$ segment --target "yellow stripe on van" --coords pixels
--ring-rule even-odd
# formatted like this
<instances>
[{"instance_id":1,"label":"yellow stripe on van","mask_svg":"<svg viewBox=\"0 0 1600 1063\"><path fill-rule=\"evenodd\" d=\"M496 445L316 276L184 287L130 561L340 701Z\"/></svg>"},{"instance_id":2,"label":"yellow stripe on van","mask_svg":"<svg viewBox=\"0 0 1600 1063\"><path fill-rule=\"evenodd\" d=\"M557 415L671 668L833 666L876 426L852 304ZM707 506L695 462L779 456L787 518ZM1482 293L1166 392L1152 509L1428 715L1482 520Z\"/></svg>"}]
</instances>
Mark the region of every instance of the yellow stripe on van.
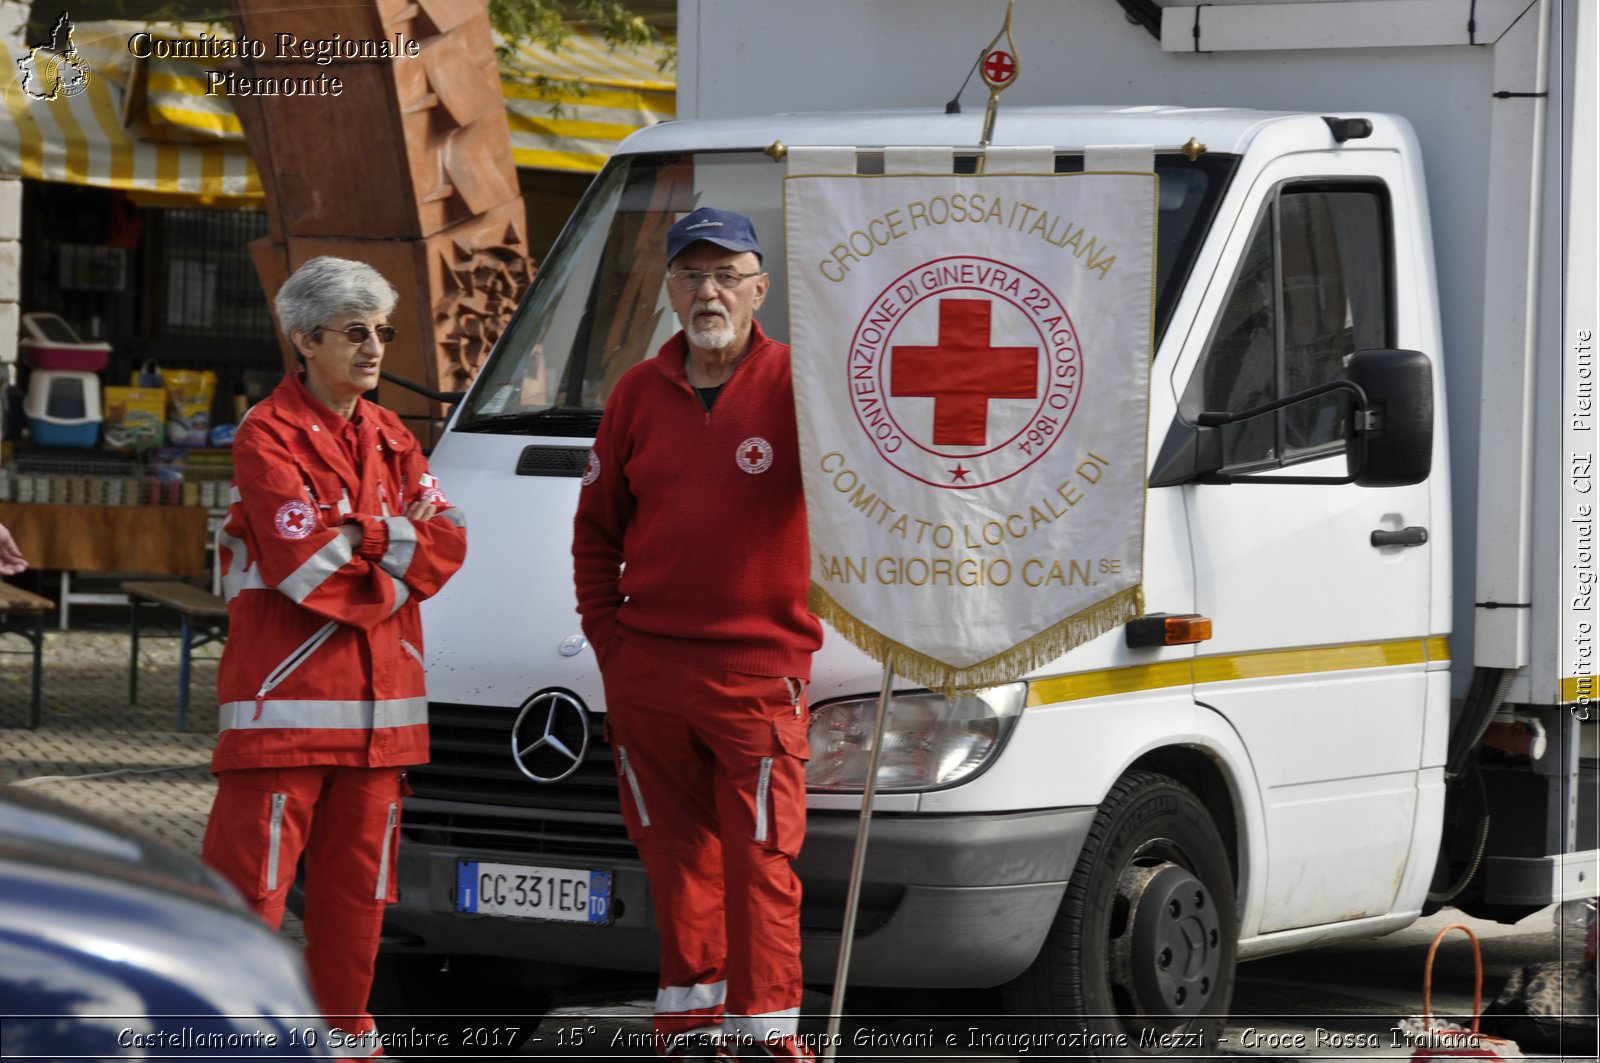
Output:
<instances>
[{"instance_id":1,"label":"yellow stripe on van","mask_svg":"<svg viewBox=\"0 0 1600 1063\"><path fill-rule=\"evenodd\" d=\"M1190 661L1173 661L1052 677L1031 682L1026 705L1035 706L1142 691L1246 679L1256 679L1416 664L1449 659L1448 643L1444 636L1337 646L1198 657Z\"/></svg>"},{"instance_id":2,"label":"yellow stripe on van","mask_svg":"<svg viewBox=\"0 0 1600 1063\"><path fill-rule=\"evenodd\" d=\"M1030 682L1026 705L1033 706L1171 687L1192 685L1194 661L1182 660L1061 676Z\"/></svg>"},{"instance_id":3,"label":"yellow stripe on van","mask_svg":"<svg viewBox=\"0 0 1600 1063\"><path fill-rule=\"evenodd\" d=\"M1410 640L1263 652L1219 657L1198 657L1195 662L1196 682L1200 684L1232 680L1265 678L1423 663L1427 660L1426 640Z\"/></svg>"}]
</instances>

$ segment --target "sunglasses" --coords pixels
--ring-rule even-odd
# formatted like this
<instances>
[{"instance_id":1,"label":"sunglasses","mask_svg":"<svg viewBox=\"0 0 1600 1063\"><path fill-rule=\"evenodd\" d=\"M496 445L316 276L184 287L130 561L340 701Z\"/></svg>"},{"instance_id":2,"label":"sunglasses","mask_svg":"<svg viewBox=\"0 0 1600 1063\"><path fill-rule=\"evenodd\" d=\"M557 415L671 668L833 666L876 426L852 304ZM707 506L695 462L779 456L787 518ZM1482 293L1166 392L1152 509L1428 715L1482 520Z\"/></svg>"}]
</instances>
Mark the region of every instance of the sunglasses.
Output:
<instances>
[{"instance_id":1,"label":"sunglasses","mask_svg":"<svg viewBox=\"0 0 1600 1063\"><path fill-rule=\"evenodd\" d=\"M382 344L392 343L397 333L396 327L389 324L378 325L372 328L362 324L353 324L341 330L332 326L318 326L316 332L328 331L341 332L350 343L357 345L363 344L374 333Z\"/></svg>"}]
</instances>

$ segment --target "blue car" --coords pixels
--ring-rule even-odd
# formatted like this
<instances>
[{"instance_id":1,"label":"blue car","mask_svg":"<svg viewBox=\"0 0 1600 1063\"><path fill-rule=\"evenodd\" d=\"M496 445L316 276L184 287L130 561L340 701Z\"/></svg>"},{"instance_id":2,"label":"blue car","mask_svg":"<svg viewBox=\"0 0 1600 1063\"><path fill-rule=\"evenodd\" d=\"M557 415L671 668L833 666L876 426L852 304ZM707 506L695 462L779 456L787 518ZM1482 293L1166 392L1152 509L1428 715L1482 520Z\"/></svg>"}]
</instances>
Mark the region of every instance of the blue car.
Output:
<instances>
[{"instance_id":1,"label":"blue car","mask_svg":"<svg viewBox=\"0 0 1600 1063\"><path fill-rule=\"evenodd\" d=\"M234 891L189 854L19 787L0 786L0 1015L7 1059L244 1057L331 1058L327 1029L312 999L297 952L250 913Z\"/></svg>"}]
</instances>

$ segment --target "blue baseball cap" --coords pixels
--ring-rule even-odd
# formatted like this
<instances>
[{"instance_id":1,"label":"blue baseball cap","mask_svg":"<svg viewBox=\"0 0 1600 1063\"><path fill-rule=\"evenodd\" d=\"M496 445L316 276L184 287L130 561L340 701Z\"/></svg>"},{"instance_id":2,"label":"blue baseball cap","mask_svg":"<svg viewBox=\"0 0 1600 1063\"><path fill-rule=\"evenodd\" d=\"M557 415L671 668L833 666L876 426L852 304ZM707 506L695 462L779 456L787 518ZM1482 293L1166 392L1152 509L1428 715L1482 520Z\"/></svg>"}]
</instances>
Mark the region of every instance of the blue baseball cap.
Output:
<instances>
[{"instance_id":1,"label":"blue baseball cap","mask_svg":"<svg viewBox=\"0 0 1600 1063\"><path fill-rule=\"evenodd\" d=\"M674 223L667 234L667 262L672 262L691 244L702 241L736 252L752 252L761 260L763 254L756 235L753 221L745 214L708 207L701 207Z\"/></svg>"}]
</instances>

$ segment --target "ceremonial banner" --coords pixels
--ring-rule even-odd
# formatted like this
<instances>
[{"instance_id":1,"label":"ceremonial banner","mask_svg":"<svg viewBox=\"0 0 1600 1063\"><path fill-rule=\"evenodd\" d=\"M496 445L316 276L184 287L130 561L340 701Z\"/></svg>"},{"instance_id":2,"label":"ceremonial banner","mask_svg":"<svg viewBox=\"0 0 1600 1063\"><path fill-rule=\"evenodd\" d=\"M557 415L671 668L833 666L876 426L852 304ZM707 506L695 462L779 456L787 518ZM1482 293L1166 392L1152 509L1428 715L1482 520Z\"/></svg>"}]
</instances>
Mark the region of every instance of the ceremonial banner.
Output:
<instances>
[{"instance_id":1,"label":"ceremonial banner","mask_svg":"<svg viewBox=\"0 0 1600 1063\"><path fill-rule=\"evenodd\" d=\"M1009 680L1140 614L1157 183L1154 173L1022 173L841 175L807 173L805 154L796 150L785 186L793 368L811 544L812 608L853 642L901 675L937 689L970 688Z\"/></svg>"}]
</instances>

